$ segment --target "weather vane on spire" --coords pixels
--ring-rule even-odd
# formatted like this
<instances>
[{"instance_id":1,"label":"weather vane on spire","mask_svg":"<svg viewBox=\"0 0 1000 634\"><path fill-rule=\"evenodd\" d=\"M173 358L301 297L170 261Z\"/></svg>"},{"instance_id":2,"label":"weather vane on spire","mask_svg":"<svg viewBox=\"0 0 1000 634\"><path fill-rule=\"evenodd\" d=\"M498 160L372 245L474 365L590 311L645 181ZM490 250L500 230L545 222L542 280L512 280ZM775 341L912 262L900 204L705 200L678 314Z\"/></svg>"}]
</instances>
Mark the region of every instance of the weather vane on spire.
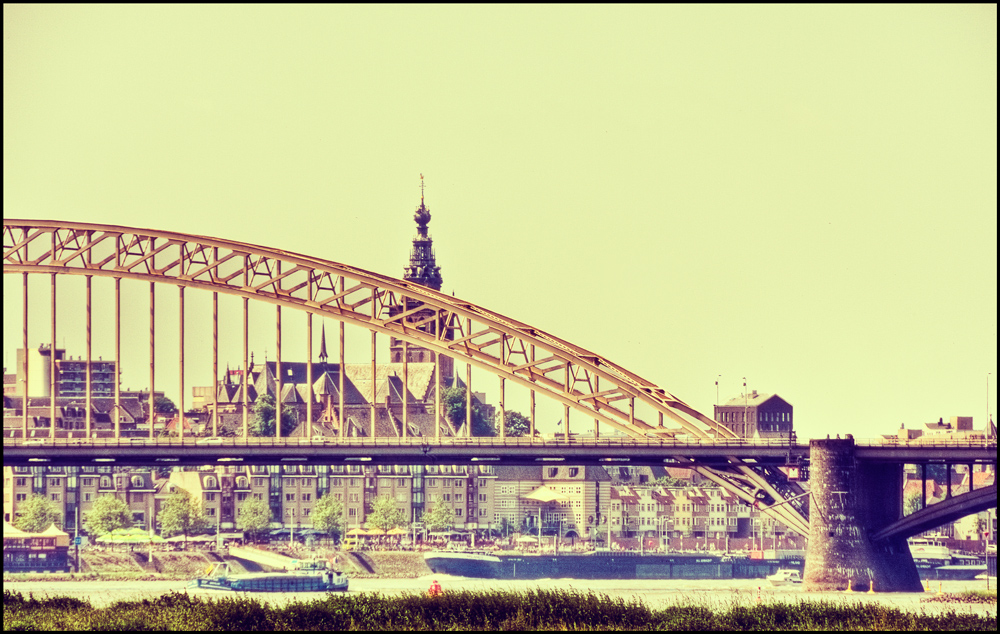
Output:
<instances>
[{"instance_id":1,"label":"weather vane on spire","mask_svg":"<svg viewBox=\"0 0 1000 634\"><path fill-rule=\"evenodd\" d=\"M420 186L421 190L421 201L423 204L424 198L424 178L421 172L420 176L421 182Z\"/></svg>"}]
</instances>

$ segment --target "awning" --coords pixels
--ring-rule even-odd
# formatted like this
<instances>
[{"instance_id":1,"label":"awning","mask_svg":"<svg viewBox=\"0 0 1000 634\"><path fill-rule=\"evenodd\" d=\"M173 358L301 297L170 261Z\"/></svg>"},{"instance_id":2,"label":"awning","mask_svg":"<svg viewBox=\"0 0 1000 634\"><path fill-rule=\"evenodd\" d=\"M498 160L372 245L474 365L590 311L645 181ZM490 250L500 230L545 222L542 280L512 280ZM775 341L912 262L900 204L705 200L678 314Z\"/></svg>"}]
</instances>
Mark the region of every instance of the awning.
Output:
<instances>
[{"instance_id":1,"label":"awning","mask_svg":"<svg viewBox=\"0 0 1000 634\"><path fill-rule=\"evenodd\" d=\"M528 499L542 502L561 501L566 501L570 499L567 495L559 493L545 485L543 485L522 497L522 499Z\"/></svg>"}]
</instances>

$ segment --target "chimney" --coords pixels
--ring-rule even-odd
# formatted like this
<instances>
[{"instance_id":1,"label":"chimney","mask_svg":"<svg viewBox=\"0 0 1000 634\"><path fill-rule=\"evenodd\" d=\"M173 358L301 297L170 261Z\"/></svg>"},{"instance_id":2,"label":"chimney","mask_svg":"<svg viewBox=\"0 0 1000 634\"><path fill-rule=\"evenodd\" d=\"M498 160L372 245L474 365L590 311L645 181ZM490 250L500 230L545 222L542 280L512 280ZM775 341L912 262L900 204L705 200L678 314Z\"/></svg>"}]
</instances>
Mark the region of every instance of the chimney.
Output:
<instances>
[{"instance_id":1,"label":"chimney","mask_svg":"<svg viewBox=\"0 0 1000 634\"><path fill-rule=\"evenodd\" d=\"M758 396L757 390L753 390L752 393L752 397L755 398Z\"/></svg>"}]
</instances>

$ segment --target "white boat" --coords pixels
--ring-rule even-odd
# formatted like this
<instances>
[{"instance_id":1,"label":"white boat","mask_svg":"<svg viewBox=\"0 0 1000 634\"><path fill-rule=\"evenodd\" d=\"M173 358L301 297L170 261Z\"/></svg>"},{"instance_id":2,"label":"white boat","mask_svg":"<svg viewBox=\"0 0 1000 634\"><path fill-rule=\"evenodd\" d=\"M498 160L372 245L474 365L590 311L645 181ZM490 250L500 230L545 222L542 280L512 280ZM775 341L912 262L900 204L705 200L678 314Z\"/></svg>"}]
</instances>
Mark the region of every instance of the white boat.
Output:
<instances>
[{"instance_id":1,"label":"white boat","mask_svg":"<svg viewBox=\"0 0 1000 634\"><path fill-rule=\"evenodd\" d=\"M802 579L799 571L795 569L779 569L776 573L765 577L772 585L776 586L796 584L801 583Z\"/></svg>"}]
</instances>

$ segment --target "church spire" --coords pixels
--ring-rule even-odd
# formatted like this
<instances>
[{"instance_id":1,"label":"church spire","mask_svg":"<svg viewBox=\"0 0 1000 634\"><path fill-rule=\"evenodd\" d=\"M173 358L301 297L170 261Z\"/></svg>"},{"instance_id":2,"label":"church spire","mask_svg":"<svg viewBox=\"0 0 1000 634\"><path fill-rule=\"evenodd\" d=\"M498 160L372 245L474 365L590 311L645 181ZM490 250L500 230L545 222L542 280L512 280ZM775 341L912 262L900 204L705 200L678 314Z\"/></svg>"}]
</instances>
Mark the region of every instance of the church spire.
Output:
<instances>
[{"instance_id":1,"label":"church spire","mask_svg":"<svg viewBox=\"0 0 1000 634\"><path fill-rule=\"evenodd\" d=\"M325 336L325 322L321 326L321 346L319 354L319 360L325 364L328 357Z\"/></svg>"},{"instance_id":2,"label":"church spire","mask_svg":"<svg viewBox=\"0 0 1000 634\"><path fill-rule=\"evenodd\" d=\"M427 227L431 219L431 214L424 201L424 179L421 173L421 202L415 213L414 218L417 225L418 234L413 240L409 265L404 268L404 279L411 281L436 290L440 290L442 282L440 267L436 265L435 257L430 236Z\"/></svg>"}]
</instances>

